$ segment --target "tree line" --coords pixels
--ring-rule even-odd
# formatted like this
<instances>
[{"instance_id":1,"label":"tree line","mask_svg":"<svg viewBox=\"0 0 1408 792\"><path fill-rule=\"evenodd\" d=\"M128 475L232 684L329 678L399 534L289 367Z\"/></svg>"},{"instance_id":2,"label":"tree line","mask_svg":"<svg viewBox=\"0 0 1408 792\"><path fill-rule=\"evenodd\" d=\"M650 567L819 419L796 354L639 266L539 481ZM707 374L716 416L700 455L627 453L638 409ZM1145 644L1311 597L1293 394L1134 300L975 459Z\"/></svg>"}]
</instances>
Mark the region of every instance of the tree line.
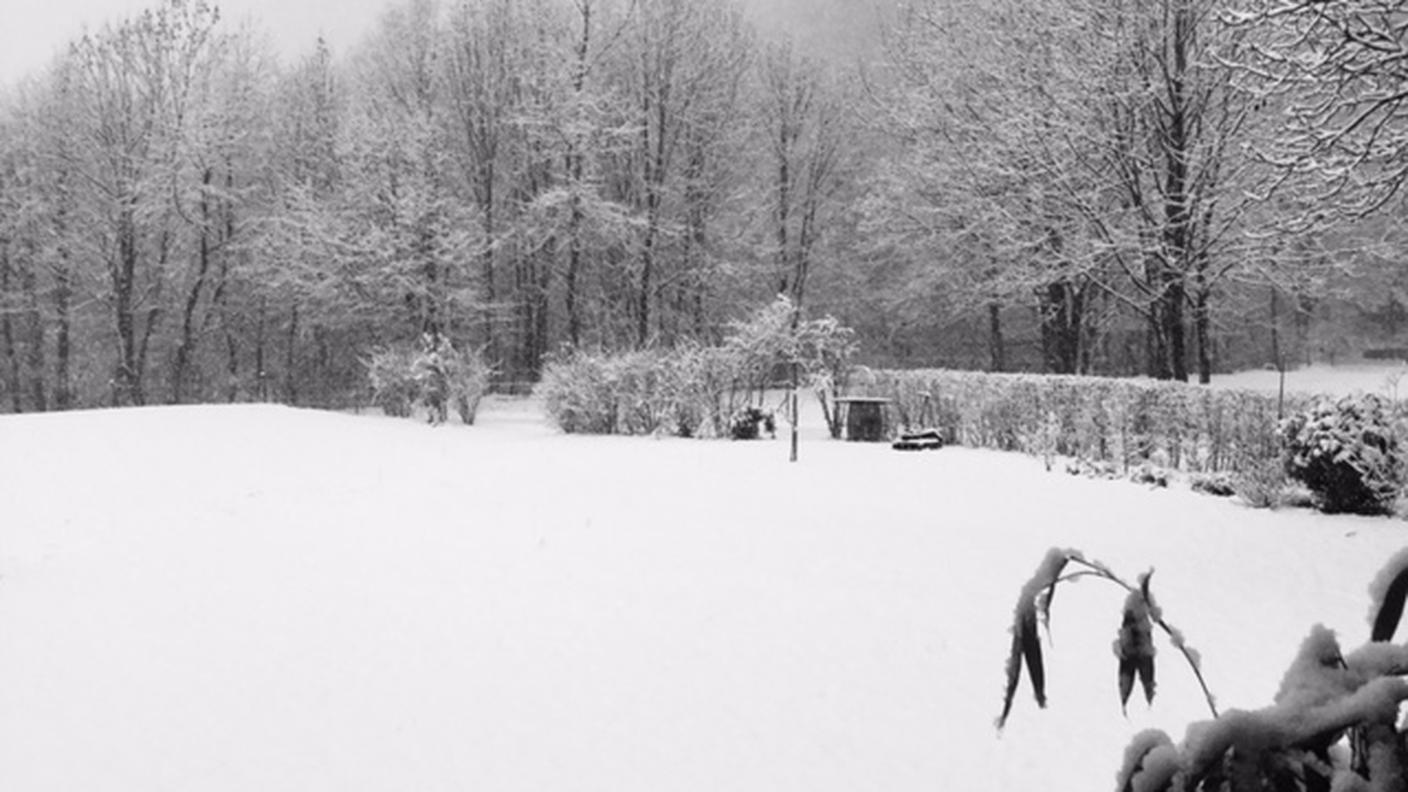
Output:
<instances>
[{"instance_id":1,"label":"tree line","mask_svg":"<svg viewBox=\"0 0 1408 792\"><path fill-rule=\"evenodd\" d=\"M926 0L882 16L876 45L834 60L759 31L733 0L398 0L345 58L320 43L282 64L254 30L226 24L208 0L163 0L148 11L82 36L47 68L0 94L0 410L258 399L340 407L364 400L369 355L428 336L483 353L500 388L526 387L559 350L670 347L686 340L719 341L731 321L785 294L801 310L832 313L859 330L864 355L872 362L1208 378L1216 367L1252 360L1284 327L1306 344L1308 317L1346 287L1373 275L1373 308L1398 289L1391 218L1404 168L1398 140L1399 3L1190 0Z\"/></svg>"}]
</instances>

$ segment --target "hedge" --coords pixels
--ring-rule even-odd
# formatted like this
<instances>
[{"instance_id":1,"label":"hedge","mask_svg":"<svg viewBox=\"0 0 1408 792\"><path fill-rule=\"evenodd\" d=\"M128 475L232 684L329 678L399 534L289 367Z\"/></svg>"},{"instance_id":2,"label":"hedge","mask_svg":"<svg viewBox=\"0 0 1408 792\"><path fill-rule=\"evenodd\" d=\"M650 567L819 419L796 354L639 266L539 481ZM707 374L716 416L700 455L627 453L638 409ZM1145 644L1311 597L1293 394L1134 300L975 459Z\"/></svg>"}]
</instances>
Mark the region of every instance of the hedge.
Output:
<instances>
[{"instance_id":1,"label":"hedge","mask_svg":"<svg viewBox=\"0 0 1408 792\"><path fill-rule=\"evenodd\" d=\"M1254 392L1159 381L1027 374L997 374L942 370L878 371L869 372L862 394L892 398L900 427L938 429L949 443L1042 455L1058 454L1097 463L1111 463L1124 472L1147 463L1188 472L1243 471L1258 462L1279 458L1277 397ZM1286 416L1308 408L1314 397L1287 394L1282 407Z\"/></svg>"}]
</instances>

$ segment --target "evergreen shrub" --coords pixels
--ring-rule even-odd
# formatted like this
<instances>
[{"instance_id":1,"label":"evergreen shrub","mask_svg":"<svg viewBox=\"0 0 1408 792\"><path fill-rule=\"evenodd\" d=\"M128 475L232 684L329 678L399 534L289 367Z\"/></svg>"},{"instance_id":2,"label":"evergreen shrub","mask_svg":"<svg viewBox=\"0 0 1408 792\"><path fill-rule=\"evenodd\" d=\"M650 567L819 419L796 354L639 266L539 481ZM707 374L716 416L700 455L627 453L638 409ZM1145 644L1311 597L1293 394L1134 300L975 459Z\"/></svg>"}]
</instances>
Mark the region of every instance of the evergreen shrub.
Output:
<instances>
[{"instance_id":1,"label":"evergreen shrub","mask_svg":"<svg viewBox=\"0 0 1408 792\"><path fill-rule=\"evenodd\" d=\"M1309 488L1319 509L1329 513L1390 514L1404 482L1404 462L1395 430L1393 410L1387 401L1373 395L1343 397L1337 401L1323 400L1284 421L1278 430L1286 448L1286 473Z\"/></svg>"}]
</instances>

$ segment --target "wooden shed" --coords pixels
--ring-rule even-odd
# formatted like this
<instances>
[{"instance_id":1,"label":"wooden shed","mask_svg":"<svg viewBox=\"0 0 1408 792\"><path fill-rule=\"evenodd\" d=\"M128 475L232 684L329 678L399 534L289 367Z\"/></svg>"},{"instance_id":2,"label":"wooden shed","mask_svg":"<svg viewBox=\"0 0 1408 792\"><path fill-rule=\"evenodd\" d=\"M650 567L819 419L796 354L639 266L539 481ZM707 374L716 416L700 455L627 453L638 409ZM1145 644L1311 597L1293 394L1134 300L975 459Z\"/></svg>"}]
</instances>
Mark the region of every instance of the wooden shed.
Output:
<instances>
[{"instance_id":1,"label":"wooden shed","mask_svg":"<svg viewBox=\"0 0 1408 792\"><path fill-rule=\"evenodd\" d=\"M886 407L891 403L890 399L878 397L840 397L835 400L836 407L841 413L841 421L845 428L845 439L850 441L873 442L880 442L888 439L889 427Z\"/></svg>"}]
</instances>

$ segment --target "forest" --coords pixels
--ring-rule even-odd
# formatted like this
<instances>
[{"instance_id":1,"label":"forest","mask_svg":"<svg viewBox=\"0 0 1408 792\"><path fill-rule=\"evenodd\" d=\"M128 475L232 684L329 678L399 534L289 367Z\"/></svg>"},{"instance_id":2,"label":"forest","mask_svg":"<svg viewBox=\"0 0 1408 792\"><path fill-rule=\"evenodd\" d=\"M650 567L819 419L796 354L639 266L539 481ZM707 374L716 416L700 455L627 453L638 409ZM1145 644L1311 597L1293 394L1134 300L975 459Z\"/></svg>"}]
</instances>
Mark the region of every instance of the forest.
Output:
<instances>
[{"instance_id":1,"label":"forest","mask_svg":"<svg viewBox=\"0 0 1408 792\"><path fill-rule=\"evenodd\" d=\"M1222 370L1351 357L1406 345L1408 276L1400 265L1400 186L1408 170L1406 3L1394 0L1033 0L783 3L724 0L390 0L375 30L343 56L316 40L297 58L279 58L254 28L229 24L208 0L155 0L149 11L79 37L48 67L0 90L0 411L27 412L98 406L260 400L333 407L364 404L371 356L430 337L484 356L500 391L528 390L550 360L571 350L626 351L718 342L732 323L785 295L805 316L831 316L855 330L866 365L1118 375L1205 382Z\"/></svg>"}]
</instances>

